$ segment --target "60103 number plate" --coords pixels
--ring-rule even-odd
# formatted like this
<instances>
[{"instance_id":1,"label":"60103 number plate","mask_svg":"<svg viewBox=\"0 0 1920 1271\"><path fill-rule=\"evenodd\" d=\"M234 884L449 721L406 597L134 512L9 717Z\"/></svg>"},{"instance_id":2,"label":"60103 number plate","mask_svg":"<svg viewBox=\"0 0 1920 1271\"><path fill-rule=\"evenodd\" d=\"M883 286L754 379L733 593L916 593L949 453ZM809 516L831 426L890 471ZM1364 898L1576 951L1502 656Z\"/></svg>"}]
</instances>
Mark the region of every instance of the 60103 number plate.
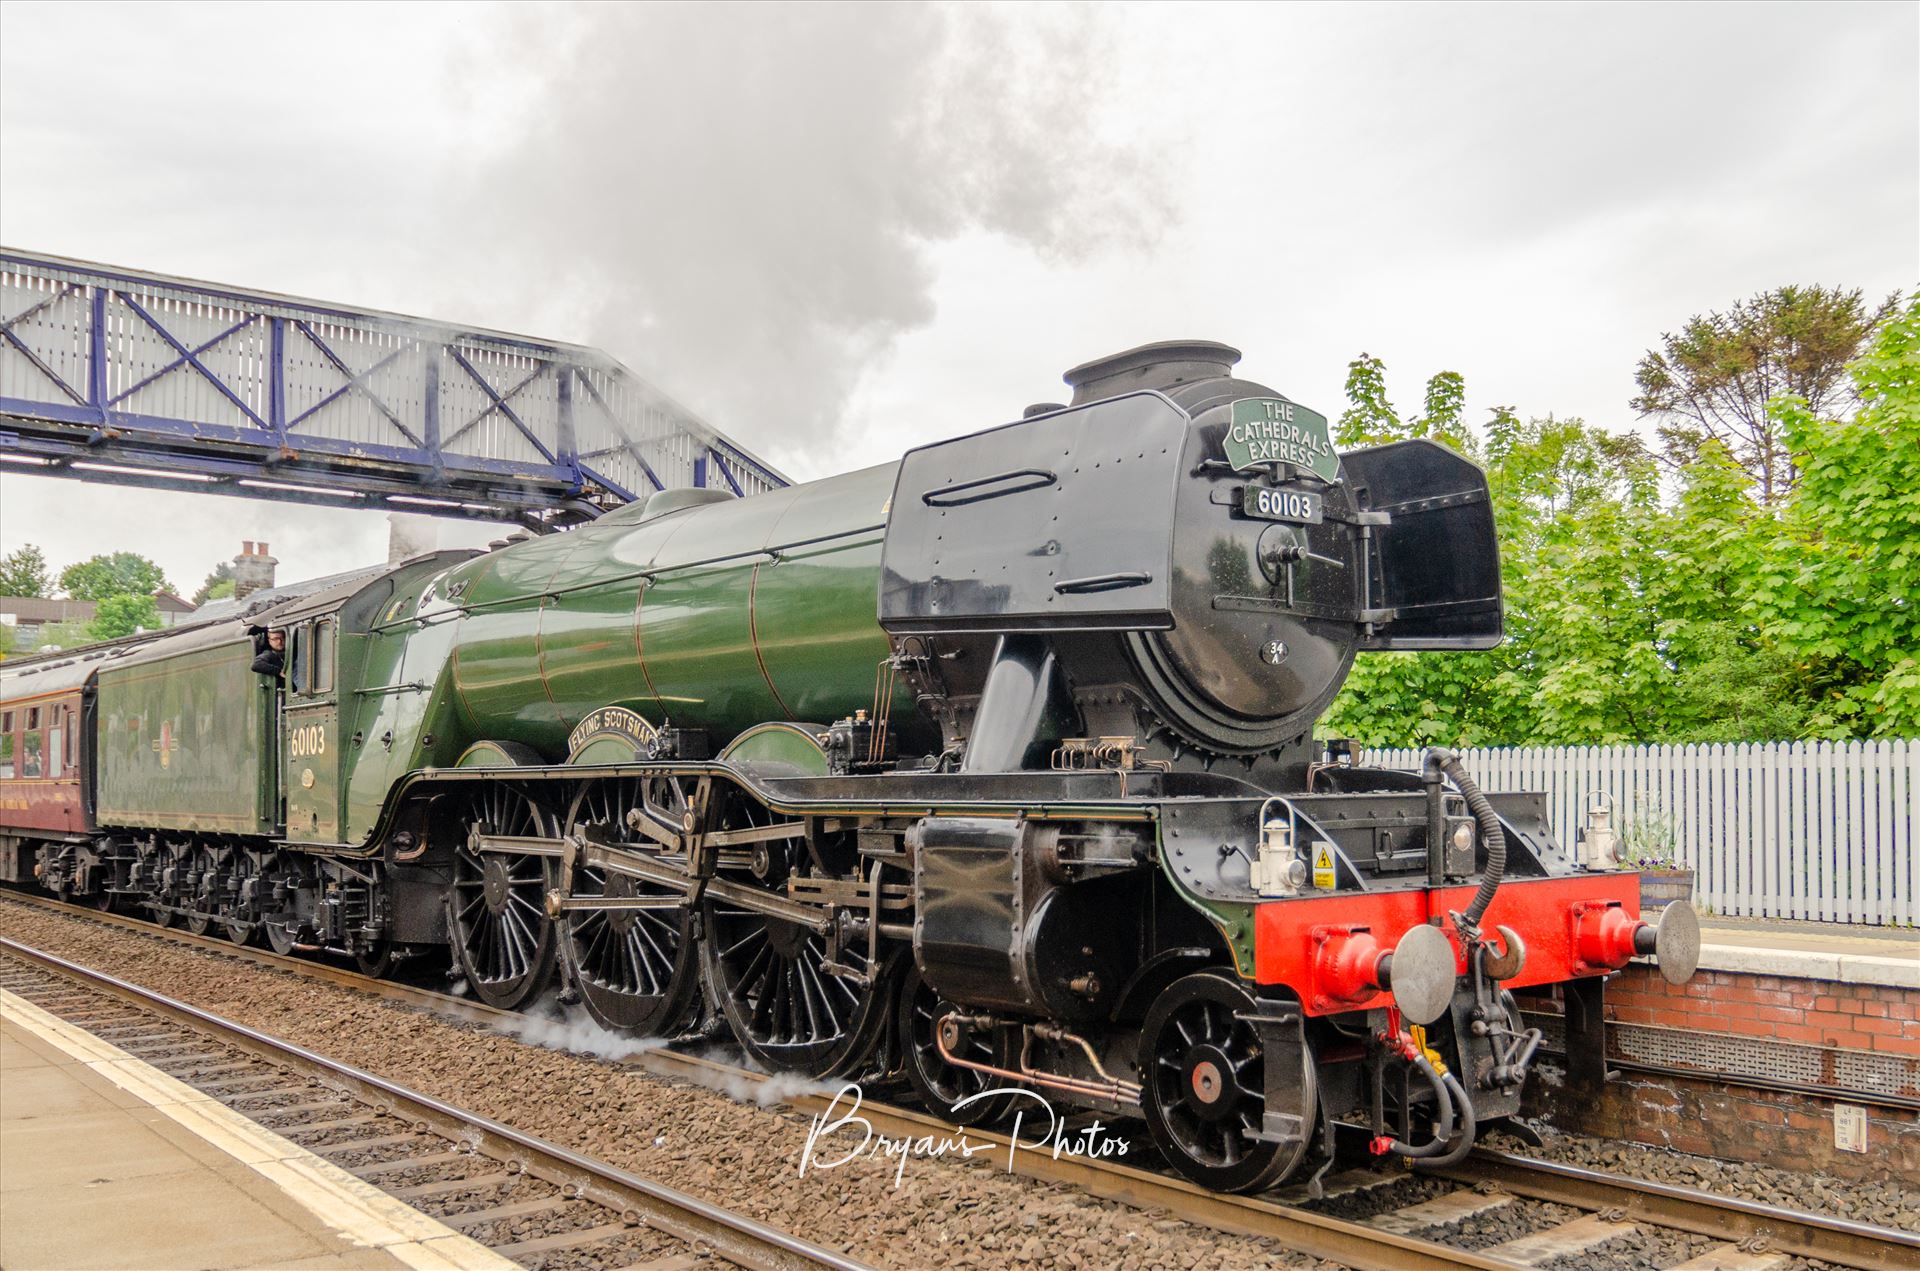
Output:
<instances>
[{"instance_id":1,"label":"60103 number plate","mask_svg":"<svg viewBox=\"0 0 1920 1271\"><path fill-rule=\"evenodd\" d=\"M1247 516L1262 519L1319 525L1323 520L1323 505L1321 496L1307 491L1271 488L1260 486L1247 486L1242 488L1242 511Z\"/></svg>"}]
</instances>

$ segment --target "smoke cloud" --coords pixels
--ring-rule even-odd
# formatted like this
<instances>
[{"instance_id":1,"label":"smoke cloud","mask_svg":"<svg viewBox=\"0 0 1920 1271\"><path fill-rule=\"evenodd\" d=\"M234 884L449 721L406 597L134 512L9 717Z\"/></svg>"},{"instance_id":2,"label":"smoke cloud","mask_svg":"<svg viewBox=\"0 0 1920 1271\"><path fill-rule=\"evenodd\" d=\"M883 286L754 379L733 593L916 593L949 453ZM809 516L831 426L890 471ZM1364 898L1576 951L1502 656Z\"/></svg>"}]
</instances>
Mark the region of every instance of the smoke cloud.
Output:
<instances>
[{"instance_id":1,"label":"smoke cloud","mask_svg":"<svg viewBox=\"0 0 1920 1271\"><path fill-rule=\"evenodd\" d=\"M489 262L541 307L556 331L599 344L714 423L779 463L803 457L827 441L857 376L899 336L933 319L931 248L965 233L1000 235L1053 262L1152 243L1171 217L1157 162L1164 142L1142 133L1137 100L1124 130L1111 106L1125 94L1110 54L1115 28L1090 9L784 4L541 9L476 36L474 113L510 121L458 196L465 221L478 216L496 231ZM538 68L503 86L502 64Z\"/></svg>"}]
</instances>

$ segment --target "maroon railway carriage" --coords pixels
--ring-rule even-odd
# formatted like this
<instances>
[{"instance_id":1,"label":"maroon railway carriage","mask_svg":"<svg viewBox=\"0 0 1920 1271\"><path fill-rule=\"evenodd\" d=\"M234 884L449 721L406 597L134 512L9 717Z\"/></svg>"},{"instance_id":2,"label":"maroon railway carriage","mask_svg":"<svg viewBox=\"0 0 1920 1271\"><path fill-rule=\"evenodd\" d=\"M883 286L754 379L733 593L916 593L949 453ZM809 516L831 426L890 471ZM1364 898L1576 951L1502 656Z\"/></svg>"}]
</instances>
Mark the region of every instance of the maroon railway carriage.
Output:
<instances>
[{"instance_id":1,"label":"maroon railway carriage","mask_svg":"<svg viewBox=\"0 0 1920 1271\"><path fill-rule=\"evenodd\" d=\"M17 880L30 875L30 864L24 858L26 840L86 842L95 828L86 773L91 757L87 688L95 662L74 658L34 664L0 677L0 853L0 877Z\"/></svg>"}]
</instances>

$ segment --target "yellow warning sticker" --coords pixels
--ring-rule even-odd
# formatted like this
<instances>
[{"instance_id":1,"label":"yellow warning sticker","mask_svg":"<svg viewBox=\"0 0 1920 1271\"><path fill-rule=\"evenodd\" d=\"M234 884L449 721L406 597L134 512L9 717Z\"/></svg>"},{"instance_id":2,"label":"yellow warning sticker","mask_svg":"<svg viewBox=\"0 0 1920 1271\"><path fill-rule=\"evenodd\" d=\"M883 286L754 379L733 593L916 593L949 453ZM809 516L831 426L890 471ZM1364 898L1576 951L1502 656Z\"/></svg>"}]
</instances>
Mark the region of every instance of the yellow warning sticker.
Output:
<instances>
[{"instance_id":1,"label":"yellow warning sticker","mask_svg":"<svg viewBox=\"0 0 1920 1271\"><path fill-rule=\"evenodd\" d=\"M1312 871L1312 879L1314 888L1332 890L1336 885L1336 873L1331 844L1326 842L1315 844Z\"/></svg>"}]
</instances>

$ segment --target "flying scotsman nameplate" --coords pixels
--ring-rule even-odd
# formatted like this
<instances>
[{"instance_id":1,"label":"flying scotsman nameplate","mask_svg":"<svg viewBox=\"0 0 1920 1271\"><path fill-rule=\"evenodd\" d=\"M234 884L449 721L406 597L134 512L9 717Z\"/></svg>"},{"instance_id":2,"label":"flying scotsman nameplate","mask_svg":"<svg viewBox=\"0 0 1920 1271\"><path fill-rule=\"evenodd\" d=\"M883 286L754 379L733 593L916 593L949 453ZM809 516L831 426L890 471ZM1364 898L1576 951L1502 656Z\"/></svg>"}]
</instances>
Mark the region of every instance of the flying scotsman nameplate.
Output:
<instances>
[{"instance_id":1,"label":"flying scotsman nameplate","mask_svg":"<svg viewBox=\"0 0 1920 1271\"><path fill-rule=\"evenodd\" d=\"M1232 402L1229 428L1223 442L1227 460L1237 470L1246 470L1259 465L1280 462L1310 470L1327 482L1335 481L1339 471L1339 457L1333 448L1326 418L1315 411L1282 398L1248 398Z\"/></svg>"}]
</instances>

